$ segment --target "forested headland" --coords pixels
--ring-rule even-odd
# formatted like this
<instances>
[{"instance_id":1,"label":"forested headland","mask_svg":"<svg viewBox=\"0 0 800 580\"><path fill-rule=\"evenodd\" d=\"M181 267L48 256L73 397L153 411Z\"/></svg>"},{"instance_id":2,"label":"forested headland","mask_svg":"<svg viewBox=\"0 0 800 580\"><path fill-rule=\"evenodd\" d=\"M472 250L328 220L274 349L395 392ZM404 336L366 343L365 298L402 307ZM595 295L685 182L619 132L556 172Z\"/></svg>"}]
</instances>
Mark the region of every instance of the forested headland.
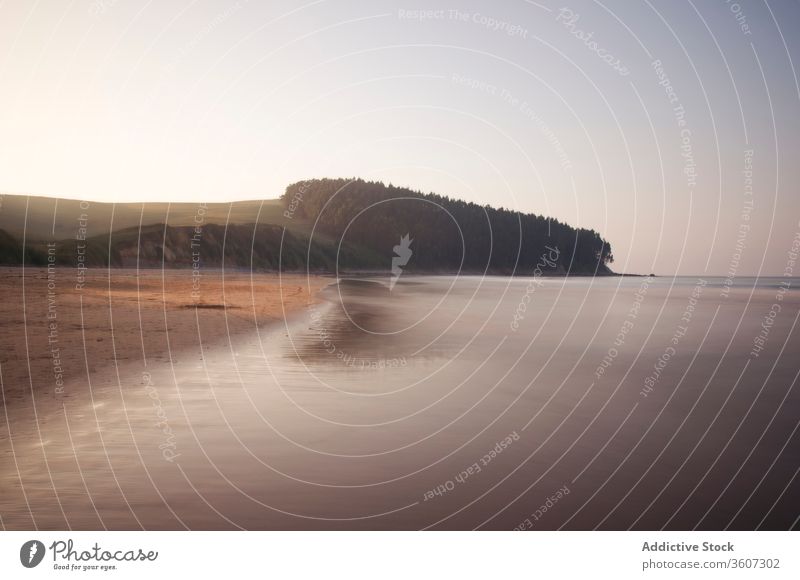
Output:
<instances>
[{"instance_id":1,"label":"forested headland","mask_svg":"<svg viewBox=\"0 0 800 580\"><path fill-rule=\"evenodd\" d=\"M139 203L113 204L6 195L0 218L0 264L41 266L122 267L228 268L270 271L309 271L335 273L390 272L402 240L406 237L402 268L406 272L529 275L536 269L547 275L607 275L613 259L610 245L596 231L576 228L547 217L488 206L359 179L313 179L289 185L280 199L223 203Z\"/></svg>"},{"instance_id":2,"label":"forested headland","mask_svg":"<svg viewBox=\"0 0 800 580\"><path fill-rule=\"evenodd\" d=\"M308 220L317 233L353 246L369 248L376 255L392 256L395 247L403 236L410 235L413 255L406 267L407 271L430 272L480 272L528 275L537 265L554 274L609 274L613 256L610 244L593 230L577 229L551 218L481 205L430 193L425 194L412 190L359 179L316 179L291 184L282 196L287 217ZM358 270L360 263L347 263L342 257L339 268ZM358 259L358 253L348 255L348 259Z\"/></svg>"}]
</instances>

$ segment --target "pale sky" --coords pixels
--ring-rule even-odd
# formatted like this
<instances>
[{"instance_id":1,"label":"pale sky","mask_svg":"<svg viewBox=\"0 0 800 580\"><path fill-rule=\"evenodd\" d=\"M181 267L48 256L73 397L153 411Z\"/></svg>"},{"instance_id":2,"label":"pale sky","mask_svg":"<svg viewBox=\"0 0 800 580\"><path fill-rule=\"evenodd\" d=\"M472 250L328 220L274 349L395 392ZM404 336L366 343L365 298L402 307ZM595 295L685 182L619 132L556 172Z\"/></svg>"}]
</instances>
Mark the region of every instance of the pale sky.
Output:
<instances>
[{"instance_id":1,"label":"pale sky","mask_svg":"<svg viewBox=\"0 0 800 580\"><path fill-rule=\"evenodd\" d=\"M74 0L0 1L0 191L106 201L275 199L290 182L312 177L361 177L544 215L601 232L613 245L616 271L725 275L739 244L743 249L737 275L781 274L800 224L800 93L795 66L800 66L800 5L792 1L746 2L706 1L614 2L411 2L318 0L310 2ZM743 172L752 161L752 190Z\"/></svg>"}]
</instances>

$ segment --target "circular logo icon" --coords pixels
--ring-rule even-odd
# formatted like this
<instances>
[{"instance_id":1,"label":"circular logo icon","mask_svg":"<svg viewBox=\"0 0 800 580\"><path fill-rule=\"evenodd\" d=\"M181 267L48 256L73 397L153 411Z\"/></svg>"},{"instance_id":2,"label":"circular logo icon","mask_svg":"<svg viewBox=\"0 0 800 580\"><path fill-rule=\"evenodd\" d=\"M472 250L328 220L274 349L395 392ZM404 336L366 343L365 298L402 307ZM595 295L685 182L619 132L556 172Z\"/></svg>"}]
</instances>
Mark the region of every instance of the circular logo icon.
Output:
<instances>
[{"instance_id":1,"label":"circular logo icon","mask_svg":"<svg viewBox=\"0 0 800 580\"><path fill-rule=\"evenodd\" d=\"M23 566L27 568L34 568L42 561L45 555L45 547L43 543L37 540L30 540L23 544L20 550L20 560Z\"/></svg>"}]
</instances>

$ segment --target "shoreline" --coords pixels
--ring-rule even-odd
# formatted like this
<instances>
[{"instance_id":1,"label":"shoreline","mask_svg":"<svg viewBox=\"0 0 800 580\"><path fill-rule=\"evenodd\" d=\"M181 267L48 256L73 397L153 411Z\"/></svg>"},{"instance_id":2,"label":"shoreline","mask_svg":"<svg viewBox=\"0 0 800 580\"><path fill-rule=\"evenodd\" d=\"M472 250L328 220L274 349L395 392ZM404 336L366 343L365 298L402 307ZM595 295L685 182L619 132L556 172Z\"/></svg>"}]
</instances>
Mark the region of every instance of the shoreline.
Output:
<instances>
[{"instance_id":1,"label":"shoreline","mask_svg":"<svg viewBox=\"0 0 800 580\"><path fill-rule=\"evenodd\" d=\"M176 360L192 353L201 356L206 349L226 344L247 333L286 320L317 302L319 292L332 282L332 278L318 275L236 272L204 269L199 278L188 269L88 269L81 273L72 268L20 267L0 267L0 289L5 299L0 302L0 317L4 322L5 331L0 337L0 405L9 405L43 398L57 400L70 396L73 389L87 388L93 374L116 365Z\"/></svg>"}]
</instances>

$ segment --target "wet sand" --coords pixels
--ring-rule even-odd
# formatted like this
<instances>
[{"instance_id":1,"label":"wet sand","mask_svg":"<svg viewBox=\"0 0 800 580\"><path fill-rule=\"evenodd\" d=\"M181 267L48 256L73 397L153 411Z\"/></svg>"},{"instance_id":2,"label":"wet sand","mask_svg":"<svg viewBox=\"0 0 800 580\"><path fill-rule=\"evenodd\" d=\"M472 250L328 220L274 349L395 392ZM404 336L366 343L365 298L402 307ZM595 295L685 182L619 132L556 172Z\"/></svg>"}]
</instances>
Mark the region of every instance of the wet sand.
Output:
<instances>
[{"instance_id":1,"label":"wet sand","mask_svg":"<svg viewBox=\"0 0 800 580\"><path fill-rule=\"evenodd\" d=\"M206 349L188 348L181 355L92 371L87 389L68 382L65 400L28 400L6 408L0 429L0 518L7 529L420 529L787 529L797 524L798 466L798 319L800 296L796 290L781 291L777 280L725 289L720 280L668 279L526 279L407 276L389 291L384 280L343 281L320 292L321 301L285 321L240 334Z\"/></svg>"}]
</instances>

